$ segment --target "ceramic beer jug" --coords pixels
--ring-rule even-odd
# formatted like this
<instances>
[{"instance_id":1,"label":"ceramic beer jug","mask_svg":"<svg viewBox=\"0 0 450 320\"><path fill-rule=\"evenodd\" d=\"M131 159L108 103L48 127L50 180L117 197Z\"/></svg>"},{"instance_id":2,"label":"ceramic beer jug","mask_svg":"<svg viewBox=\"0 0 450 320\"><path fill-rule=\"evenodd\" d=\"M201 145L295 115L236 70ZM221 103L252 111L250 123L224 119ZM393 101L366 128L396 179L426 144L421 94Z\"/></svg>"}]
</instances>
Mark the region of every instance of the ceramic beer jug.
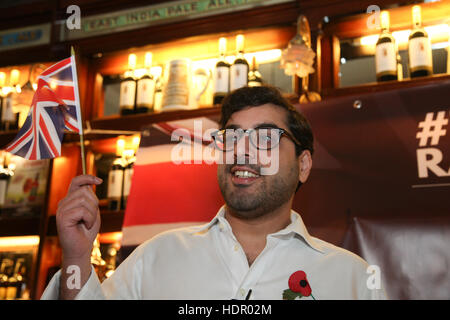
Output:
<instances>
[{"instance_id":1,"label":"ceramic beer jug","mask_svg":"<svg viewBox=\"0 0 450 320\"><path fill-rule=\"evenodd\" d=\"M193 68L191 59L184 58L180 59L171 60L166 66L164 77L164 83L162 107L162 111L185 109L196 109L201 96L207 89L211 76L210 72L203 68Z\"/></svg>"}]
</instances>

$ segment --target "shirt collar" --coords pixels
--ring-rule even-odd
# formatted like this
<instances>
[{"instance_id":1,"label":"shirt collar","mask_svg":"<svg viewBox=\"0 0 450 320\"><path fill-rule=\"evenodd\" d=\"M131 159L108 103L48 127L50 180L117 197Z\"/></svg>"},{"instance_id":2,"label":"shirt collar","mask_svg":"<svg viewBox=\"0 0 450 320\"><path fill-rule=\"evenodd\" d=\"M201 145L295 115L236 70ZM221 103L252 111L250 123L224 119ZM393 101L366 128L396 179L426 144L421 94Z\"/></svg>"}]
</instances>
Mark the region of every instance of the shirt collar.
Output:
<instances>
[{"instance_id":1,"label":"shirt collar","mask_svg":"<svg viewBox=\"0 0 450 320\"><path fill-rule=\"evenodd\" d=\"M324 250L321 244L314 238L310 236L299 214L293 210L291 210L291 223L285 228L275 233L271 234L272 237L288 238L292 236L296 236L304 240L310 247L319 252L324 253ZM231 227L228 222L225 218L225 204L219 210L215 217L208 223L195 230L195 234L196 233L208 230L216 224L219 223L221 228L228 228L231 232Z\"/></svg>"}]
</instances>

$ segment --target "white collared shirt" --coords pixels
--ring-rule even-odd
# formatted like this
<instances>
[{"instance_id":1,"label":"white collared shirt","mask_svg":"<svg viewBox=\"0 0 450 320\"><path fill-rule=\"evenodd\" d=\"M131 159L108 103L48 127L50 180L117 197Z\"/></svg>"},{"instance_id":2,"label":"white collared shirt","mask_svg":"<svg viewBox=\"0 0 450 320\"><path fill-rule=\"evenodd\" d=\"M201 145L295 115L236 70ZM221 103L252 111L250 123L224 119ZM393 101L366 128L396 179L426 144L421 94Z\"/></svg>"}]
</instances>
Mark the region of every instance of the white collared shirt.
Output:
<instances>
[{"instance_id":1,"label":"white collared shirt","mask_svg":"<svg viewBox=\"0 0 450 320\"><path fill-rule=\"evenodd\" d=\"M369 289L367 283L371 274L367 273L368 264L355 254L309 235L301 218L295 211L291 211L291 224L281 231L268 235L265 247L249 268L245 253L234 235L226 218L224 205L213 220L206 225L167 231L140 245L116 270L111 277L100 283L93 269L87 282L81 289L76 299L203 299L207 300L224 299L245 299L251 289L250 300L262 299L269 300L283 299L283 290L289 289L288 279L297 270L304 270L313 295L300 299L385 299L384 289ZM60 270L45 289L42 299L58 299Z\"/></svg>"}]
</instances>

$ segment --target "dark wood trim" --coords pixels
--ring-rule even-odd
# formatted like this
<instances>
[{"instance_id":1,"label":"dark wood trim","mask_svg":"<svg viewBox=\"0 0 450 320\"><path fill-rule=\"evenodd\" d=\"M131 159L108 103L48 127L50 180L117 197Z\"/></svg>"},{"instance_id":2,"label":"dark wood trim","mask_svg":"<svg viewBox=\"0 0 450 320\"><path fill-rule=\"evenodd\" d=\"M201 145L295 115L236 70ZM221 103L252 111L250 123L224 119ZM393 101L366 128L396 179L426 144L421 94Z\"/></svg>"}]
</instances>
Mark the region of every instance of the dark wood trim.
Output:
<instances>
[{"instance_id":1,"label":"dark wood trim","mask_svg":"<svg viewBox=\"0 0 450 320\"><path fill-rule=\"evenodd\" d=\"M420 86L424 86L439 82L442 83L450 82L450 75L446 74L433 75L433 76L417 78L413 79L406 79L402 81L392 81L377 83L373 83L356 86L339 88L330 88L322 90L322 98L331 98L345 96L355 95L368 93L381 92L400 89Z\"/></svg>"},{"instance_id":2,"label":"dark wood trim","mask_svg":"<svg viewBox=\"0 0 450 320\"><path fill-rule=\"evenodd\" d=\"M207 108L203 108L191 110L184 110L170 111L158 113L140 114L125 116L110 116L92 120L91 125L92 129L99 129L108 130L112 129L117 130L122 130L139 131L143 128L154 123L177 120L201 117L207 117L217 121L220 116L220 107L211 107Z\"/></svg>"},{"instance_id":3,"label":"dark wood trim","mask_svg":"<svg viewBox=\"0 0 450 320\"><path fill-rule=\"evenodd\" d=\"M219 15L215 15L197 19L189 19L178 22L171 23L104 35L71 41L71 43L76 43L82 50L83 54L90 55L96 54L100 52L105 53L153 44L164 43L173 40L195 36L239 30L243 30L273 26L291 25L296 22L299 11L297 3L293 2L283 4L254 8L250 10L246 10Z\"/></svg>"},{"instance_id":4,"label":"dark wood trim","mask_svg":"<svg viewBox=\"0 0 450 320\"><path fill-rule=\"evenodd\" d=\"M36 217L0 217L0 237L22 236L35 235L39 235L40 216Z\"/></svg>"},{"instance_id":5,"label":"dark wood trim","mask_svg":"<svg viewBox=\"0 0 450 320\"><path fill-rule=\"evenodd\" d=\"M39 237L40 237L37 256L36 263L32 277L33 277L32 282L32 287L30 291L30 296L34 299L40 299L36 295L37 291L38 279L40 272L41 263L42 259L43 251L46 238L48 222L48 214L47 214L50 195L50 189L52 181L53 181L52 176L53 163L53 159L51 159L50 162L47 177L47 181L45 199L44 206L41 213L39 229Z\"/></svg>"}]
</instances>

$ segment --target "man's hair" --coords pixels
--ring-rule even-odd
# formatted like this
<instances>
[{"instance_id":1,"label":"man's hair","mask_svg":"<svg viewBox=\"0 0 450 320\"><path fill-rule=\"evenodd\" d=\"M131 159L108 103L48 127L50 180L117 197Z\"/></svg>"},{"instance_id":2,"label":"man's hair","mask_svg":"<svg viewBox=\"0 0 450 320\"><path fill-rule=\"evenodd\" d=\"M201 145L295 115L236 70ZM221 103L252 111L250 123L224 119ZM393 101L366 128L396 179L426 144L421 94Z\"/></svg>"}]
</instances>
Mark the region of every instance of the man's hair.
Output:
<instances>
[{"instance_id":1,"label":"man's hair","mask_svg":"<svg viewBox=\"0 0 450 320\"><path fill-rule=\"evenodd\" d=\"M303 150L309 150L312 156L314 151L313 144L313 134L310 125L306 119L287 99L283 97L278 89L272 86L264 85L265 86L253 87L243 87L234 91L227 95L223 101L221 111L220 126L223 130L233 113L237 112L250 107L255 107L270 103L280 107L287 111L287 119L288 129L292 135L301 143L300 147L296 145L296 156L299 157ZM301 184L300 181L297 190Z\"/></svg>"}]
</instances>

